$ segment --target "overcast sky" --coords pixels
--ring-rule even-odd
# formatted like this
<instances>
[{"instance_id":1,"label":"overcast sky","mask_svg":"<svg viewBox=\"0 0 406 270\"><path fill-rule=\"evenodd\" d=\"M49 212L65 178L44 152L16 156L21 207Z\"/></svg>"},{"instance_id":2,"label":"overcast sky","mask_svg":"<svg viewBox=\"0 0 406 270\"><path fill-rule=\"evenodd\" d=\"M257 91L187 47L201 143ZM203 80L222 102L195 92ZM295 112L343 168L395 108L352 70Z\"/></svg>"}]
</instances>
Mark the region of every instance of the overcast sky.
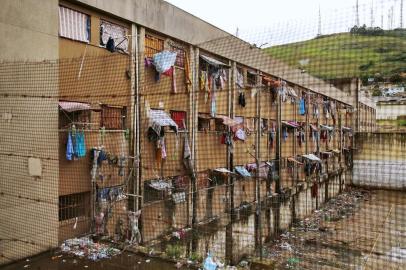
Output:
<instances>
[{"instance_id":1,"label":"overcast sky","mask_svg":"<svg viewBox=\"0 0 406 270\"><path fill-rule=\"evenodd\" d=\"M348 31L355 23L355 6L356 0L165 0L204 20L232 34L237 34L237 27L239 38L261 45L268 42L267 46L298 41L315 37L318 32L318 21L319 5L321 10L322 34ZM359 0L359 6L360 24L371 25L371 9L373 1L373 10L374 26L383 26L387 30L392 23L392 29L400 26L400 0ZM388 15L393 5L393 21L389 22ZM404 28L406 24L406 5L404 11Z\"/></svg>"}]
</instances>

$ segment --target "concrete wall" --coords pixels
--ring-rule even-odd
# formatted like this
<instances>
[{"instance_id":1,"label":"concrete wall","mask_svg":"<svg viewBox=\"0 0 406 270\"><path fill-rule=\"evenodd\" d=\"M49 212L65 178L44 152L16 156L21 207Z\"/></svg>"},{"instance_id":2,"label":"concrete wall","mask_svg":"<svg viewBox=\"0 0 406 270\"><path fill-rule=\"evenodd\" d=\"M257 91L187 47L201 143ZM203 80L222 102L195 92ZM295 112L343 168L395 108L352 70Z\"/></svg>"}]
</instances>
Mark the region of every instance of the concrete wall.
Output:
<instances>
[{"instance_id":1,"label":"concrete wall","mask_svg":"<svg viewBox=\"0 0 406 270\"><path fill-rule=\"evenodd\" d=\"M380 120L396 120L398 116L405 115L406 115L406 104L392 104L378 103L377 106L377 119Z\"/></svg>"},{"instance_id":2,"label":"concrete wall","mask_svg":"<svg viewBox=\"0 0 406 270\"><path fill-rule=\"evenodd\" d=\"M221 37L229 35L228 33L186 12L179 8L161 0L117 0L113 1L107 0L75 0L70 1L85 4L112 14L116 16L149 28L156 31L191 44L197 44Z\"/></svg>"},{"instance_id":3,"label":"concrete wall","mask_svg":"<svg viewBox=\"0 0 406 270\"><path fill-rule=\"evenodd\" d=\"M395 189L406 189L406 169L404 165L406 161L406 133L357 133L356 140L357 150L354 156L353 184L362 186Z\"/></svg>"},{"instance_id":4,"label":"concrete wall","mask_svg":"<svg viewBox=\"0 0 406 270\"><path fill-rule=\"evenodd\" d=\"M22 61L11 63L1 62L0 67L0 188L2 194L0 198L0 239L15 239L10 241L0 241L0 249L3 256L0 257L0 265L47 250L57 245L58 221L58 110L57 102L58 86L58 65L46 62L31 64L26 62L58 59L58 0L43 0L39 6L38 1L32 0L19 1L11 0L3 0L0 12L0 30L1 40L0 61ZM39 159L41 163L42 174L38 178L30 176L28 170L28 160L30 156ZM52 98L40 98L44 95Z\"/></svg>"}]
</instances>

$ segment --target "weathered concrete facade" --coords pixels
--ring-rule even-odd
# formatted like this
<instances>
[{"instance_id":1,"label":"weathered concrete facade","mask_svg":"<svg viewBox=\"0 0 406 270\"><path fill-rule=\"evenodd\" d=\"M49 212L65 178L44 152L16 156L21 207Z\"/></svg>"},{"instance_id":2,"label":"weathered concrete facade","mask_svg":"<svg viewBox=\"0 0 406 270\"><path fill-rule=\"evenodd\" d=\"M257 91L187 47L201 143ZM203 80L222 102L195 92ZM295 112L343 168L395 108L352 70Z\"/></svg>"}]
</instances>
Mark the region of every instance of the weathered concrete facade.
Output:
<instances>
[{"instance_id":1,"label":"weathered concrete facade","mask_svg":"<svg viewBox=\"0 0 406 270\"><path fill-rule=\"evenodd\" d=\"M58 139L57 131L58 127L58 71L52 61L58 59L58 0L44 0L39 6L37 1L2 1L2 7L0 13L0 33L2 37L0 57L1 61L21 61L16 63L0 64L0 190L0 251L0 264L23 258L49 249L57 245L58 209ZM41 169L40 176L33 176L28 169L31 163L40 162ZM48 114L38 114L39 110L44 110ZM22 61L39 62L30 64ZM52 98L43 99L44 95ZM51 70L44 74L43 70ZM51 61L39 63L44 60Z\"/></svg>"}]
</instances>

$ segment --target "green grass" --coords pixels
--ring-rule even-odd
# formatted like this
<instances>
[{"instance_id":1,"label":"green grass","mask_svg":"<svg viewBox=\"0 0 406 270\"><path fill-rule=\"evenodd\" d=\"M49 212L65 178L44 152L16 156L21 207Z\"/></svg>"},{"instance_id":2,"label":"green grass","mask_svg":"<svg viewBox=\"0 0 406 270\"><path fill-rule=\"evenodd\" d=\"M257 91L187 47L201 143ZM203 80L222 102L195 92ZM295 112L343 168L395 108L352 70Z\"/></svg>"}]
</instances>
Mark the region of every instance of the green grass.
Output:
<instances>
[{"instance_id":1,"label":"green grass","mask_svg":"<svg viewBox=\"0 0 406 270\"><path fill-rule=\"evenodd\" d=\"M359 77L373 76L378 73L383 76L389 76L402 72L406 72L406 34L393 36L393 31L386 31L384 36L368 36L352 35L348 33L336 34L317 38L307 41L277 46L263 49L272 56L285 62L293 67L305 69L310 74L323 79ZM301 67L299 63L303 59L309 59L308 65Z\"/></svg>"}]
</instances>

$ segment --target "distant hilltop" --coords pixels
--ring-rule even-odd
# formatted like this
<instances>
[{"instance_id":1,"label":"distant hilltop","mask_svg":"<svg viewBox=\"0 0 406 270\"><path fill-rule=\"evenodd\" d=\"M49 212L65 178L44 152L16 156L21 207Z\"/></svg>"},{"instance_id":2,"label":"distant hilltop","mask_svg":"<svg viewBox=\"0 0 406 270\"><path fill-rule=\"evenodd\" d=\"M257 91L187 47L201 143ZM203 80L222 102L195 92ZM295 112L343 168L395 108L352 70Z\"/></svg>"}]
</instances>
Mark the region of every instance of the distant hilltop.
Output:
<instances>
[{"instance_id":1,"label":"distant hilltop","mask_svg":"<svg viewBox=\"0 0 406 270\"><path fill-rule=\"evenodd\" d=\"M353 27L350 33L343 33L320 36L306 41L276 46L264 49L268 53L273 57L281 60L292 66L312 75L326 80L344 78L350 78L361 77L365 83L372 78L390 80L394 82L406 82L406 29L384 30L377 28L369 28L365 26L359 27Z\"/></svg>"}]
</instances>

